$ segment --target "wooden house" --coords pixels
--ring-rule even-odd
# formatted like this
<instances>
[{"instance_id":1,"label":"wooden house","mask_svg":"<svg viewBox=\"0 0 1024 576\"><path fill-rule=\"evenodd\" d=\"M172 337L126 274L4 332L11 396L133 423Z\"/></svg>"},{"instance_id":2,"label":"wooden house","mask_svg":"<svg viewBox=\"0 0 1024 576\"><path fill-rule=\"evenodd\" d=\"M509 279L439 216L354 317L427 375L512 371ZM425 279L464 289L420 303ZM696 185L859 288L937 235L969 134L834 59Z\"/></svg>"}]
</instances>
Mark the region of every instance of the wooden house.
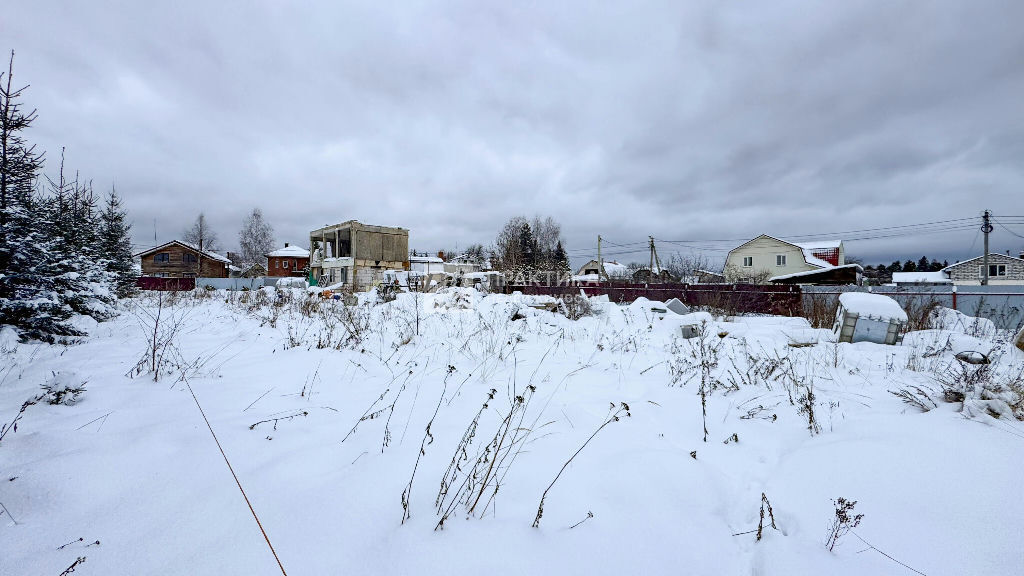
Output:
<instances>
[{"instance_id":1,"label":"wooden house","mask_svg":"<svg viewBox=\"0 0 1024 576\"><path fill-rule=\"evenodd\" d=\"M224 256L207 250L201 250L197 247L181 241L175 240L135 255L141 259L142 275L150 277L190 278L198 277L213 278L225 278L229 277L230 260Z\"/></svg>"}]
</instances>

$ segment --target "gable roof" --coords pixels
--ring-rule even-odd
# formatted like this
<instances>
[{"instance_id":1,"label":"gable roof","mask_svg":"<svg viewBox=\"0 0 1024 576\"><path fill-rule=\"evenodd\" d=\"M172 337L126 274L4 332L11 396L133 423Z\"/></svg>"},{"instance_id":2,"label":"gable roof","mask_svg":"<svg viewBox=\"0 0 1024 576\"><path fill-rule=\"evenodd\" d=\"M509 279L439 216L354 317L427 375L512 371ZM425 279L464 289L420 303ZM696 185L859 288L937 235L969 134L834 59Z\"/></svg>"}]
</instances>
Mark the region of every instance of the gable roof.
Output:
<instances>
[{"instance_id":1,"label":"gable roof","mask_svg":"<svg viewBox=\"0 0 1024 576\"><path fill-rule=\"evenodd\" d=\"M838 249L842 243L842 240L825 240L803 243L797 243L789 242L766 234L762 234L754 238L729 251L730 254L762 238L766 238L799 249L805 261L809 265L821 268L830 268L834 267L831 263L824 260L813 255L813 251L820 250Z\"/></svg>"},{"instance_id":2,"label":"gable roof","mask_svg":"<svg viewBox=\"0 0 1024 576\"><path fill-rule=\"evenodd\" d=\"M229 265L232 262L227 258L217 253L205 250L201 250L195 245L185 242L177 240L173 240L162 245L138 253L133 256L138 257L143 257L162 250L173 245L178 245L200 254L204 257L213 260L222 262Z\"/></svg>"},{"instance_id":3,"label":"gable roof","mask_svg":"<svg viewBox=\"0 0 1024 576\"><path fill-rule=\"evenodd\" d=\"M976 262L979 266L983 261L984 255L952 264L942 269L943 272L951 269L960 266ZM989 258L994 257L993 256L1017 261L1024 262L1024 259L1019 258L1000 253L995 253L989 252Z\"/></svg>"}]
</instances>

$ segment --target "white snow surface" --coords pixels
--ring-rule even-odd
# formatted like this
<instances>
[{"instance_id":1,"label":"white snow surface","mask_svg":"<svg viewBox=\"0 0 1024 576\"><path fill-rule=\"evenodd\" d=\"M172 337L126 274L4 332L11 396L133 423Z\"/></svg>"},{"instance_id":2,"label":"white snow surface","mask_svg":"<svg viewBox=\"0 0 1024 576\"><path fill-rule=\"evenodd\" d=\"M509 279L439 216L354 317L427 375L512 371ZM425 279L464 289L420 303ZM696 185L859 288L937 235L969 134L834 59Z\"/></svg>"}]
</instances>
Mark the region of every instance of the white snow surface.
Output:
<instances>
[{"instance_id":1,"label":"white snow surface","mask_svg":"<svg viewBox=\"0 0 1024 576\"><path fill-rule=\"evenodd\" d=\"M863 317L870 317L878 319L894 319L906 322L908 318L907 314L895 299L880 294L848 292L840 295L839 302L846 310L857 313Z\"/></svg>"},{"instance_id":2,"label":"white snow surface","mask_svg":"<svg viewBox=\"0 0 1024 576\"><path fill-rule=\"evenodd\" d=\"M145 366L148 316L158 309L152 293L125 303L120 317L94 326L82 344L69 347L17 343L8 329L0 329L0 418L5 424L57 374L71 374L87 388L74 405L32 404L0 443L0 499L9 513L0 514L0 574L58 574L81 556L88 558L75 574L281 574L190 393L191 386L288 574L492 574L903 575L911 572L847 534L830 553L824 543L837 496L855 500L864 520L853 532L882 551L925 574L1007 575L1020 573L1024 502L1020 495L1020 462L1024 461L1024 424L1005 414L997 419L980 399L966 407L934 397L938 407L922 414L888 392L906 385L938 390L933 373L907 368L921 361L955 363L950 345L999 350L1008 370L1024 366L1024 353L1002 340L944 329L909 333L901 346L827 343L831 334L793 318L655 314L649 300L624 307L593 297L594 314L575 321L528 305L552 301L550 297L483 295L469 288L399 296L381 305L372 294L360 294L360 305L348 308L333 299L304 303L305 291L265 288L247 293L199 292L162 309L164 326L181 321L171 356L177 360L156 382ZM529 399L512 433L522 450L496 464L499 492L486 491L473 514L457 505L441 531L434 500L467 429L476 432L459 467L465 472L496 436L518 395ZM820 434L810 434L806 417L789 401L803 389L781 377L729 385L754 359L785 359L804 384L813 383ZM716 347L718 362L711 377L722 383L707 396L707 442L703 438L699 369L680 372L703 345ZM630 407L589 441L548 492L539 528L531 528L540 498L564 465L622 402ZM770 500L778 531L765 524L762 541L755 537L763 493ZM703 325L704 336L685 341L677 337L683 324ZM356 341L342 337L352 318L366 320ZM820 337L818 345L794 348L792 334ZM403 520L403 493L407 493L409 519Z\"/></svg>"},{"instance_id":3,"label":"white snow surface","mask_svg":"<svg viewBox=\"0 0 1024 576\"><path fill-rule=\"evenodd\" d=\"M952 280L942 271L930 272L917 272L892 272L892 282L896 284L905 283L936 283L951 284Z\"/></svg>"}]
</instances>

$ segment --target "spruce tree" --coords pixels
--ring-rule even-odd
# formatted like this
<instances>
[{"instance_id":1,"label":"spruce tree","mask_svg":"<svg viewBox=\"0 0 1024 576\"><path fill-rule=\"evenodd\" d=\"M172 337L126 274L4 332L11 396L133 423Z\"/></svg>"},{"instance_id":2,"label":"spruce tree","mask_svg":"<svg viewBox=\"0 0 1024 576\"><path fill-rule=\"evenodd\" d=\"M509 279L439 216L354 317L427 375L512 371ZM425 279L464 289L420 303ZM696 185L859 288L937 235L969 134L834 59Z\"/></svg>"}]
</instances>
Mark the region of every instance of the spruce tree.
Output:
<instances>
[{"instance_id":1,"label":"spruce tree","mask_svg":"<svg viewBox=\"0 0 1024 576\"><path fill-rule=\"evenodd\" d=\"M554 251L553 258L556 272L563 276L571 273L571 271L569 259L561 241L558 241Z\"/></svg>"},{"instance_id":2,"label":"spruce tree","mask_svg":"<svg viewBox=\"0 0 1024 576\"><path fill-rule=\"evenodd\" d=\"M63 300L62 288L55 278L60 260L59 246L48 235L42 207L33 193L44 159L23 137L23 131L29 128L36 117L35 111L24 112L19 101L24 88L14 89L12 85L13 50L7 74L0 72L0 324L13 326L18 329L22 339L35 339L52 342L55 338L81 336L81 332L67 322L74 311Z\"/></svg>"},{"instance_id":3,"label":"spruce tree","mask_svg":"<svg viewBox=\"0 0 1024 576\"><path fill-rule=\"evenodd\" d=\"M78 314L91 316L97 320L106 320L114 315L112 305L116 297L112 289L113 275L106 272L105 257L99 244L100 219L96 207L96 200L90 184L80 182L77 176L72 182L64 179L63 153L57 180L48 179L50 186L50 196L42 202L43 209L39 216L45 219L50 239L60 249L51 265L50 273L61 294L62 301Z\"/></svg>"},{"instance_id":4,"label":"spruce tree","mask_svg":"<svg viewBox=\"0 0 1024 576\"><path fill-rule=\"evenodd\" d=\"M530 224L524 221L520 228L518 243L521 264L517 273L524 281L528 281L528 279L536 269L537 261L537 246Z\"/></svg>"},{"instance_id":5,"label":"spruce tree","mask_svg":"<svg viewBox=\"0 0 1024 576\"><path fill-rule=\"evenodd\" d=\"M103 211L100 214L100 224L98 236L99 253L103 255L106 271L113 275L114 289L118 297L129 297L137 292L136 284L139 274L134 261L129 233L132 226L127 222L127 213L122 204L121 199L116 193L116 189L112 188L106 199Z\"/></svg>"}]
</instances>

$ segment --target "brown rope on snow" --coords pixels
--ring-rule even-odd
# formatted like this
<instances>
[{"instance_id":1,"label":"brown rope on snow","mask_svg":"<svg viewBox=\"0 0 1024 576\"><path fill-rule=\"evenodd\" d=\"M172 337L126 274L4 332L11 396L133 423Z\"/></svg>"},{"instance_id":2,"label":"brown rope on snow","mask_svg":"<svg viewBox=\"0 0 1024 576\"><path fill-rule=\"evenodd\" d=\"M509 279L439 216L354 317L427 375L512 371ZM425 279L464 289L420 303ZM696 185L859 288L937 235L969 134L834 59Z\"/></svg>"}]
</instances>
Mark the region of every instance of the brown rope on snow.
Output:
<instances>
[{"instance_id":1,"label":"brown rope on snow","mask_svg":"<svg viewBox=\"0 0 1024 576\"><path fill-rule=\"evenodd\" d=\"M225 461L256 522L283 575L288 576L262 525L255 511L229 461L208 419L190 385L186 381L186 384L199 410Z\"/></svg>"}]
</instances>

